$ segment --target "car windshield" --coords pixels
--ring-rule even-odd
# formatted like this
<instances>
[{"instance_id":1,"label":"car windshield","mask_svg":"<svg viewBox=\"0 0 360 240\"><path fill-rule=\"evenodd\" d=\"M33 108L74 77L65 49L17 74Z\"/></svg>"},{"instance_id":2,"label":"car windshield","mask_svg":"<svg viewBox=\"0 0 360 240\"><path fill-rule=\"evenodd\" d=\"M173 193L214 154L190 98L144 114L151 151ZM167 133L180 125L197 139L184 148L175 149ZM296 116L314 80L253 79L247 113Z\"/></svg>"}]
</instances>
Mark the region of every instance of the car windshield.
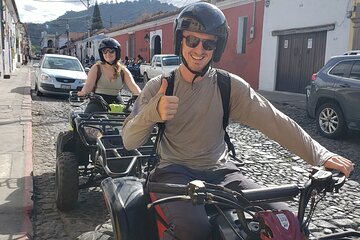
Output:
<instances>
[{"instance_id":1,"label":"car windshield","mask_svg":"<svg viewBox=\"0 0 360 240\"><path fill-rule=\"evenodd\" d=\"M59 69L77 71L83 71L83 69L79 61L75 59L62 58L58 57L49 57L44 60L43 68L52 69Z\"/></svg>"},{"instance_id":2,"label":"car windshield","mask_svg":"<svg viewBox=\"0 0 360 240\"><path fill-rule=\"evenodd\" d=\"M163 57L163 66L179 65L180 63L180 58L177 56L169 56L167 57Z\"/></svg>"}]
</instances>

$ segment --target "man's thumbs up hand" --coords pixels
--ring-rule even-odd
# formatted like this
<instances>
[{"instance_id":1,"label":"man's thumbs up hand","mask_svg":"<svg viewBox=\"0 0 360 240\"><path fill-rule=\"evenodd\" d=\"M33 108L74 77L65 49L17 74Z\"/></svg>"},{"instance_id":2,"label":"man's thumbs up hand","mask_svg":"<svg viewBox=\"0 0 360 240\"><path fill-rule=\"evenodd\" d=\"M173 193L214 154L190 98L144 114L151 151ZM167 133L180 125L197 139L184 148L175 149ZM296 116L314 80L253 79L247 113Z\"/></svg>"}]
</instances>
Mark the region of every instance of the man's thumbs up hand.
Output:
<instances>
[{"instance_id":1,"label":"man's thumbs up hand","mask_svg":"<svg viewBox=\"0 0 360 240\"><path fill-rule=\"evenodd\" d=\"M164 121L173 119L177 111L178 107L179 98L176 96L166 96L165 93L168 86L168 84L167 80L163 78L162 81L160 88L158 92L162 94L163 95L160 99L158 103L157 110L162 120Z\"/></svg>"}]
</instances>

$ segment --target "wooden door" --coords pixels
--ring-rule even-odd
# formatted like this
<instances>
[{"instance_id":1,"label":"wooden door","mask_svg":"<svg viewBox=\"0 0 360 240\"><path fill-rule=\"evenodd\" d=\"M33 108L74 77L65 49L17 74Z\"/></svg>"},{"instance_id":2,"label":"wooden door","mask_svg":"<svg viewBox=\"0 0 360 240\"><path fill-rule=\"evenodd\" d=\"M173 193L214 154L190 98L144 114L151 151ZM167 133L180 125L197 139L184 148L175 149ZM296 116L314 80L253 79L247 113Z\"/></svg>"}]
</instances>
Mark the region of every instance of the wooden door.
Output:
<instances>
[{"instance_id":1,"label":"wooden door","mask_svg":"<svg viewBox=\"0 0 360 240\"><path fill-rule=\"evenodd\" d=\"M276 86L276 90L298 93L305 93L305 87L311 82L311 75L319 70L324 64L326 41L326 31L302 33L279 36L279 46L277 67Z\"/></svg>"}]
</instances>

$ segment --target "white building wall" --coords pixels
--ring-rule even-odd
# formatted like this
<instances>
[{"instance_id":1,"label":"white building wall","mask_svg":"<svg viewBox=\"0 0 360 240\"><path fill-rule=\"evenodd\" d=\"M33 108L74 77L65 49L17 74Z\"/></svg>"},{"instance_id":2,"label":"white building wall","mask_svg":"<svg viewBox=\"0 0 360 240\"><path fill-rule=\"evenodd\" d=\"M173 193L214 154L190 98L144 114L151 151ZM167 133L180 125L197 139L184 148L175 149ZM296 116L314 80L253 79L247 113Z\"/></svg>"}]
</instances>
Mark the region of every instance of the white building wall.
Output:
<instances>
[{"instance_id":1,"label":"white building wall","mask_svg":"<svg viewBox=\"0 0 360 240\"><path fill-rule=\"evenodd\" d=\"M346 12L351 6L351 0L270 0L270 5L264 9L264 22L263 27L260 65L259 84L259 89L271 91L275 90L276 72L277 70L278 36L272 36L272 32L278 30L284 30L298 28L303 28L331 24L335 24L335 29L327 32L325 62L333 55L341 54L348 50L350 23L350 19L346 18Z\"/></svg>"},{"instance_id":2,"label":"white building wall","mask_svg":"<svg viewBox=\"0 0 360 240\"><path fill-rule=\"evenodd\" d=\"M4 61L4 78L10 78L10 76L12 69L12 57L14 49L11 48L11 32L12 34L11 27L11 16L8 7L6 7L3 16L5 20L4 29L4 47L3 51Z\"/></svg>"}]
</instances>

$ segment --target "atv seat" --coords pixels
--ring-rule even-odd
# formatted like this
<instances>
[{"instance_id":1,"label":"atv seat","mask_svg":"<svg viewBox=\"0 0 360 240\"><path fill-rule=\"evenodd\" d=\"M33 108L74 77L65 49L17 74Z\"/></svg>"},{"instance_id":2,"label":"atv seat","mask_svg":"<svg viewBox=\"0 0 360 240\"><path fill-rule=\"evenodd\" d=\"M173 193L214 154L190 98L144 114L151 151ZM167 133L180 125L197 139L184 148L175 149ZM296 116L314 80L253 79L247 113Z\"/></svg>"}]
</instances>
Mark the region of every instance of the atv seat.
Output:
<instances>
[{"instance_id":1,"label":"atv seat","mask_svg":"<svg viewBox=\"0 0 360 240\"><path fill-rule=\"evenodd\" d=\"M148 239L156 240L157 238L156 234L157 230L153 222L154 217L151 211L147 210L146 206L149 200L143 190L144 179L140 179L135 177L130 176L128 177L116 178L114 179L109 177L102 181L101 185L106 204L110 214L112 222L114 235L114 239L139 240L150 240Z\"/></svg>"}]
</instances>

